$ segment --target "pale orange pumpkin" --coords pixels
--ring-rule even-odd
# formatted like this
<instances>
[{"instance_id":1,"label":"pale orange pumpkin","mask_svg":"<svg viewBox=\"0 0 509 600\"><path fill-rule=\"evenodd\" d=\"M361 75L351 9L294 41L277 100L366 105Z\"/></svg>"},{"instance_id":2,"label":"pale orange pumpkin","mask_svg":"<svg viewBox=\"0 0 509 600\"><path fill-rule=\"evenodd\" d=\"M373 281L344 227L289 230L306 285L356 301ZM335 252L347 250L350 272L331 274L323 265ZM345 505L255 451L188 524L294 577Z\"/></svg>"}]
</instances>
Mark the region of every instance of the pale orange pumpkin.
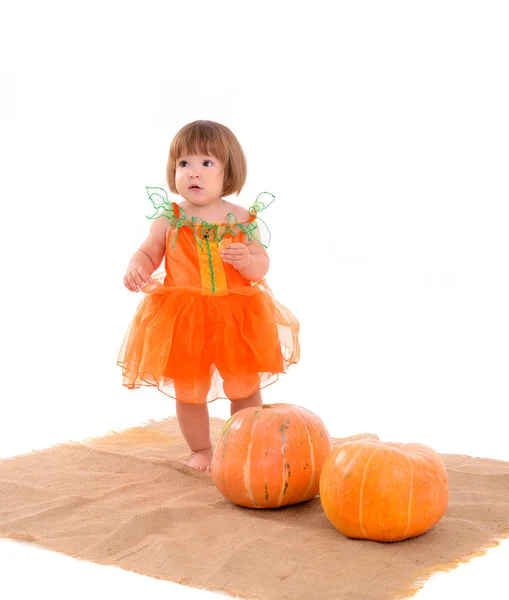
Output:
<instances>
[{"instance_id":1,"label":"pale orange pumpkin","mask_svg":"<svg viewBox=\"0 0 509 600\"><path fill-rule=\"evenodd\" d=\"M436 452L426 445L382 442L374 440L359 440L335 447L326 460L322 470L320 482L320 500L327 518L346 537L388 542L394 542L417 536L427 531L442 518L448 503L448 476L444 462Z\"/></svg>"},{"instance_id":2,"label":"pale orange pumpkin","mask_svg":"<svg viewBox=\"0 0 509 600\"><path fill-rule=\"evenodd\" d=\"M322 421L313 413L305 408L289 404L280 403L243 409L234 414L225 424L214 452L211 467L212 480L219 492L233 503L250 508L276 508L309 500L318 494L321 467L332 448L330 437Z\"/></svg>"}]
</instances>

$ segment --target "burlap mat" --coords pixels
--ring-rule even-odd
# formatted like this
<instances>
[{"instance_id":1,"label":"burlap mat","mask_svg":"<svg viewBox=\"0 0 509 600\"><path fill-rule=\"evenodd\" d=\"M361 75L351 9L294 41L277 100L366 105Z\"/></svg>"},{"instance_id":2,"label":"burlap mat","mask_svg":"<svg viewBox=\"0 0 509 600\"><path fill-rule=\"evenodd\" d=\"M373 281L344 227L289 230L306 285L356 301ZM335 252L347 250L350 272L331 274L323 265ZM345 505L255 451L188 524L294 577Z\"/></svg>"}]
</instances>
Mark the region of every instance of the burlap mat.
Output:
<instances>
[{"instance_id":1,"label":"burlap mat","mask_svg":"<svg viewBox=\"0 0 509 600\"><path fill-rule=\"evenodd\" d=\"M455 455L443 455L450 477L450 504L445 516L430 532L412 540L391 544L346 539L328 523L318 499L280 510L252 510L231 505L215 489L209 475L192 470L183 463L189 456L174 418L83 442L62 444L46 450L0 461L0 536L37 542L44 547L81 559L119 567L156 578L165 579L195 587L221 591L246 598L285 599L383 600L410 597L419 589L434 570L447 570L497 544L497 538L509 537L509 463ZM213 436L215 440L224 421L212 419Z\"/></svg>"}]
</instances>

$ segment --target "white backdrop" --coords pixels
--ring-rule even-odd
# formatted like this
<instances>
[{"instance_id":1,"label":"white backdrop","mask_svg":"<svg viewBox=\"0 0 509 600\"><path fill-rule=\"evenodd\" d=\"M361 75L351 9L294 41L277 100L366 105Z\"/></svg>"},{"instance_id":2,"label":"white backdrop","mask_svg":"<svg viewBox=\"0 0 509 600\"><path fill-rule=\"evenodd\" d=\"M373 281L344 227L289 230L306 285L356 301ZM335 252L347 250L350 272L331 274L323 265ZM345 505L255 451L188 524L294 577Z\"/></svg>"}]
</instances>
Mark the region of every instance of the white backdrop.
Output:
<instances>
[{"instance_id":1,"label":"white backdrop","mask_svg":"<svg viewBox=\"0 0 509 600\"><path fill-rule=\"evenodd\" d=\"M71 439L77 440L174 414L174 401L153 389L125 390L115 361L126 327L141 296L128 292L122 283L125 266L148 232L150 208L145 186L166 187L165 169L170 140L183 124L199 118L221 121L236 133L248 157L248 181L237 201L247 207L261 190L273 192L277 201L262 215L272 231L270 284L277 298L291 309L301 322L302 361L265 393L265 402L293 402L317 412L335 437L373 431L385 440L426 443L438 451L509 460L505 406L508 400L509 307L507 214L509 147L508 22L505 2L252 2L99 2L4 3L0 24L0 103L2 298L2 400L0 410L0 456L11 456ZM123 598L213 598L219 595L78 561L19 542L0 541L0 594L12 597L86 598L114 593ZM508 540L496 549L449 574L435 575L416 599L506 597L509 587L502 574L509 557ZM221 400L210 406L211 416L227 417L229 404Z\"/></svg>"}]
</instances>

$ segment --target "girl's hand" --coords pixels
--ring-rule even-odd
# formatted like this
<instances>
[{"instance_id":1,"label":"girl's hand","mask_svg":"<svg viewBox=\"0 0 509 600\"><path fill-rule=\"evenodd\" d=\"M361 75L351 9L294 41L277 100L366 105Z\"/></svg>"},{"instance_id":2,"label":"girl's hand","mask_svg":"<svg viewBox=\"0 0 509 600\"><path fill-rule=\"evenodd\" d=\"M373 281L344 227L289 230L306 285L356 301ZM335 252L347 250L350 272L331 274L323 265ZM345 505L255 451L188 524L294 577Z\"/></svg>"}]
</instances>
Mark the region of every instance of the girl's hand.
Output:
<instances>
[{"instance_id":1,"label":"girl's hand","mask_svg":"<svg viewBox=\"0 0 509 600\"><path fill-rule=\"evenodd\" d=\"M143 267L137 267L132 269L126 273L123 279L124 284L127 289L134 292L137 292L141 290L141 288L150 283L153 283L153 280Z\"/></svg>"},{"instance_id":2,"label":"girl's hand","mask_svg":"<svg viewBox=\"0 0 509 600\"><path fill-rule=\"evenodd\" d=\"M244 269L250 264L250 253L248 247L242 243L231 243L230 245L219 253L224 262L231 264L235 269L240 270Z\"/></svg>"}]
</instances>

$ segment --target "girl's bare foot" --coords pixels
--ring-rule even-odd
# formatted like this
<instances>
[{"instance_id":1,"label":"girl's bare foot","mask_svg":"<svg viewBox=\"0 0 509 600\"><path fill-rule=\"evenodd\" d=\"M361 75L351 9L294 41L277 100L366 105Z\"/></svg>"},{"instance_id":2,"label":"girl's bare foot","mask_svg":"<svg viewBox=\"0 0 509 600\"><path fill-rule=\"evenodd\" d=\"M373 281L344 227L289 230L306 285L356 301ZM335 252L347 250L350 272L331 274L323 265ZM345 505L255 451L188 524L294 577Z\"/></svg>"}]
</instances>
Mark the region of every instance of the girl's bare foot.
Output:
<instances>
[{"instance_id":1,"label":"girl's bare foot","mask_svg":"<svg viewBox=\"0 0 509 600\"><path fill-rule=\"evenodd\" d=\"M193 454L189 463L189 466L203 472L210 472L210 468L213 454L213 448L208 448L203 450L191 453Z\"/></svg>"}]
</instances>

